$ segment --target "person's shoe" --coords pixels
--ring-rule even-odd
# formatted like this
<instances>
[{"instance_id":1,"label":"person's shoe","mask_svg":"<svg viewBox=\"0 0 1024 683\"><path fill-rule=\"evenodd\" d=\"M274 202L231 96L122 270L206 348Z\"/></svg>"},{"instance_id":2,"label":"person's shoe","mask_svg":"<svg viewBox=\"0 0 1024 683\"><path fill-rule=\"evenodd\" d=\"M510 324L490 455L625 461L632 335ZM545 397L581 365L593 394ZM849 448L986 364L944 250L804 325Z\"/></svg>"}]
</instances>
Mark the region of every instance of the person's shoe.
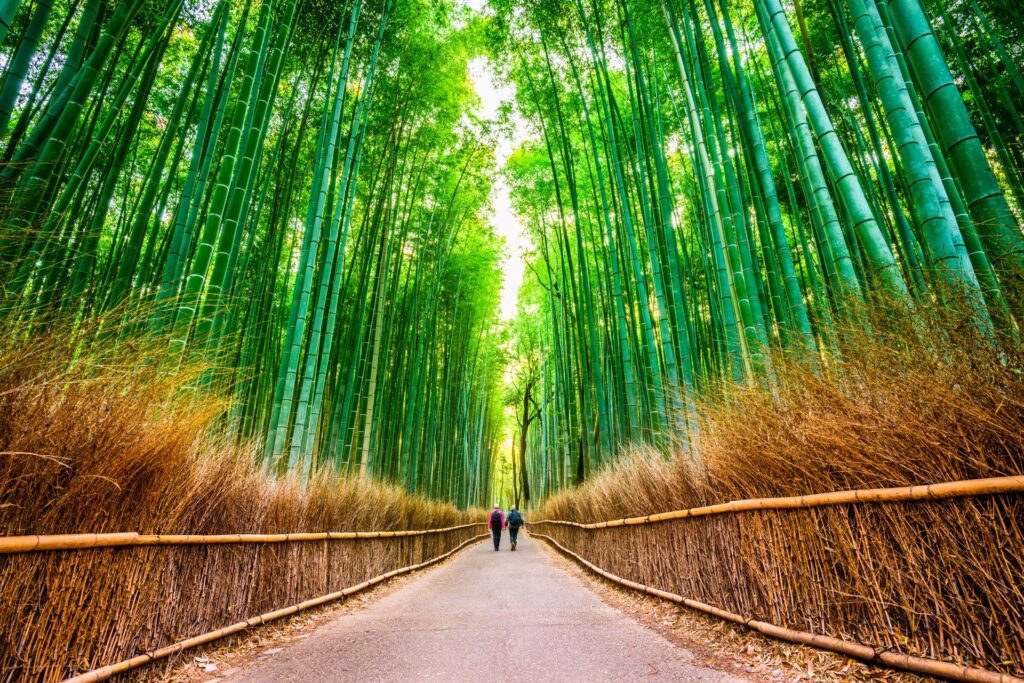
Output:
<instances>
[{"instance_id":1,"label":"person's shoe","mask_svg":"<svg viewBox=\"0 0 1024 683\"><path fill-rule=\"evenodd\" d=\"M511 544L511 550L514 551L516 550L516 541L512 541Z\"/></svg>"}]
</instances>

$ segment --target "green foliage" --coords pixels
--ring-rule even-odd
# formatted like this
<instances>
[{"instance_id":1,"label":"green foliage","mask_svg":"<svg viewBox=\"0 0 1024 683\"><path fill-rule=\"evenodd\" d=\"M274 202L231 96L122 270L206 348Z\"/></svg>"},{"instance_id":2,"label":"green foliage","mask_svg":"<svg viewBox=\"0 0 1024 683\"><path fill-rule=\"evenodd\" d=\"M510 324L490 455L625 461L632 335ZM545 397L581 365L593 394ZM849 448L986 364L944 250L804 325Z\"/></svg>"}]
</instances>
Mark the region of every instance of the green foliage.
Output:
<instances>
[{"instance_id":1,"label":"green foliage","mask_svg":"<svg viewBox=\"0 0 1024 683\"><path fill-rule=\"evenodd\" d=\"M118 344L145 333L168 342L156 363L169 374L196 359L217 367L196 380L191 391L231 399L221 428L235 440L262 442L261 466L303 482L322 472L370 475L462 505L489 504L499 451L511 433L517 436L511 474L517 496L537 499L587 478L632 442L667 452L697 430L696 405L728 381L771 389L777 381L772 358L797 357L828 373L845 329L867 326L861 312L884 301L916 321L930 307L968 304L970 324L995 348L1018 335L1024 302L1024 75L1024 27L1006 0L833 0L813 4L728 0L495 0L480 14L457 0L38 0L0 3L0 276L3 311L26 338L59 317L86 343ZM529 135L506 162L503 176L531 243L519 318L506 330L497 323L504 251L490 215L497 143L513 133L517 116L529 122ZM480 119L468 64L482 55L517 91L494 122ZM942 335L923 321L915 335ZM90 325L101 314L118 325Z\"/></svg>"},{"instance_id":2,"label":"green foliage","mask_svg":"<svg viewBox=\"0 0 1024 683\"><path fill-rule=\"evenodd\" d=\"M770 358L800 358L828 373L845 330L867 327L863 307L892 306L913 320L933 306L968 309L977 332L996 346L1017 336L1022 309L1017 299L1022 218L1020 156L1006 140L1019 139L1023 89L1016 90L1023 36L998 3L917 4L919 0L800 2L704 0L618 0L523 2L496 1L488 38L518 92L517 106L534 133L510 158L505 168L514 201L536 246L527 269L541 291L523 310L540 336L542 415L531 439L530 479L551 484L540 495L583 480L628 442L648 444L667 454L675 444L699 461L688 442L697 429L696 405L732 382L771 389L779 381ZM965 76L966 92L949 79L944 59ZM924 338L944 334L922 322L914 332Z\"/></svg>"},{"instance_id":3,"label":"green foliage","mask_svg":"<svg viewBox=\"0 0 1024 683\"><path fill-rule=\"evenodd\" d=\"M264 466L304 481L316 472L365 473L465 506L489 501L492 434L500 428L498 341L492 331L499 296L501 247L487 221L494 137L472 114L475 99L466 63L481 51L481 20L459 4L418 1L225 0L183 3L181 11L160 2L58 2L34 26L39 39L27 28L37 2L19 9L5 56L37 46L32 60L0 145L10 163L3 169L2 260L5 311L24 321L26 336L55 317L77 320L83 343L143 334L169 335L168 372L189 360L215 360L222 369L205 373L191 391L226 395L233 403L222 427L238 441L268 438ZM87 47L60 91L61 70L81 23ZM104 310L126 323L110 334L84 323ZM101 29L109 35L109 50L95 51ZM63 96L81 106L70 114L58 107ZM86 65L94 63L93 81L79 86ZM102 9L90 29L87 8Z\"/></svg>"}]
</instances>

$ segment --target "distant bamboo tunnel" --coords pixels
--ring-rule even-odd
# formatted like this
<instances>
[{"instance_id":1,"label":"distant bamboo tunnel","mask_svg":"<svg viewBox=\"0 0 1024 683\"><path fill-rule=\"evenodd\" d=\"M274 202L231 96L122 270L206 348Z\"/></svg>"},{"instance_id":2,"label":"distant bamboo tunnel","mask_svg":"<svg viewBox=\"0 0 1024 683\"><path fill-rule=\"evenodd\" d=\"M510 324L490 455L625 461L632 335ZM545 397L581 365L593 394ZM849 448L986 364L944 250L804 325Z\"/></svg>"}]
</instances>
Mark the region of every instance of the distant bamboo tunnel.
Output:
<instances>
[{"instance_id":1,"label":"distant bamboo tunnel","mask_svg":"<svg viewBox=\"0 0 1024 683\"><path fill-rule=\"evenodd\" d=\"M590 570L619 585L677 603L716 617L748 628L773 638L835 652L870 663L923 675L975 683L1024 683L1024 679L1009 675L932 659L893 652L863 644L818 634L794 630L746 617L676 594L631 581L606 571L566 548L549 536L530 531L530 535L543 539Z\"/></svg>"},{"instance_id":2,"label":"distant bamboo tunnel","mask_svg":"<svg viewBox=\"0 0 1024 683\"><path fill-rule=\"evenodd\" d=\"M447 558L470 544L483 540L488 534L483 534L468 539L451 550L418 564L393 570L339 591L301 602L297 604L262 614L217 630L189 638L159 649L66 679L64 683L95 683L195 647L207 644L214 641L284 617L290 616L304 610L326 604L359 592L397 576L424 568ZM382 534L374 536L359 536L359 538L381 538L385 534L398 532L359 532ZM471 524L451 528L458 529L477 525ZM445 530L427 530L421 533L428 533ZM318 534L306 534L314 537Z\"/></svg>"},{"instance_id":3,"label":"distant bamboo tunnel","mask_svg":"<svg viewBox=\"0 0 1024 683\"><path fill-rule=\"evenodd\" d=\"M134 546L235 544L242 543L273 543L333 540L356 540L390 538L439 534L486 524L481 522L436 529L387 531L289 533L275 534L228 534L206 535L156 534L141 534L133 532L50 535L33 535L0 537L0 554L12 554L30 552L80 550L99 548Z\"/></svg>"},{"instance_id":4,"label":"distant bamboo tunnel","mask_svg":"<svg viewBox=\"0 0 1024 683\"><path fill-rule=\"evenodd\" d=\"M799 509L850 504L920 501L993 495L1024 492L1024 475L1010 476L946 482L930 485L854 490L785 497L748 499L648 515L591 523L583 523L561 520L540 520L532 525L549 524L571 526L583 529L596 529L652 523L695 517L751 511Z\"/></svg>"}]
</instances>

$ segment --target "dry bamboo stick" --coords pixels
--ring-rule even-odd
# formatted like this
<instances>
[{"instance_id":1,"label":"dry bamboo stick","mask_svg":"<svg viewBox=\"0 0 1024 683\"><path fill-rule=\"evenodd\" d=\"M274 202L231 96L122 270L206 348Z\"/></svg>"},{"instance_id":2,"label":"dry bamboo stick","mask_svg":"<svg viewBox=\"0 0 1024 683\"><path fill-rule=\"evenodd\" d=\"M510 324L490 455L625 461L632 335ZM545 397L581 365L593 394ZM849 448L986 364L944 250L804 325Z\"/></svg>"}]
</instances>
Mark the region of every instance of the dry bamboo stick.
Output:
<instances>
[{"instance_id":1,"label":"dry bamboo stick","mask_svg":"<svg viewBox=\"0 0 1024 683\"><path fill-rule=\"evenodd\" d=\"M488 537L487 533L469 539L448 552L415 565L393 570L339 591L312 599L287 607L265 613L220 629L180 641L166 647L84 673L65 680L64 683L93 683L106 680L117 674L122 673L191 648L199 646L296 613L310 608L322 605L359 592L393 577L421 569L447 558L468 545ZM463 528L476 525L472 524L454 528Z\"/></svg>"},{"instance_id":2,"label":"dry bamboo stick","mask_svg":"<svg viewBox=\"0 0 1024 683\"><path fill-rule=\"evenodd\" d=\"M485 524L481 522L444 528L423 530L346 532L315 532L272 534L173 535L163 534L141 534L134 532L53 535L35 535L0 537L0 555L38 551L76 550L109 547L167 545L192 545L254 543L272 543L326 540L347 540L389 538L438 534Z\"/></svg>"},{"instance_id":3,"label":"dry bamboo stick","mask_svg":"<svg viewBox=\"0 0 1024 683\"><path fill-rule=\"evenodd\" d=\"M923 675L973 683L1024 683L1024 679L1007 674L921 657L877 649L863 644L822 635L794 630L746 617L672 593L631 581L610 573L593 564L548 536L531 531L529 535L546 540L558 549L592 571L613 582L635 590L662 598L746 627L773 638L835 652L870 663Z\"/></svg>"},{"instance_id":4,"label":"dry bamboo stick","mask_svg":"<svg viewBox=\"0 0 1024 683\"><path fill-rule=\"evenodd\" d=\"M649 515L591 523L583 523L560 520L542 520L531 525L552 524L571 526L584 529L594 529L653 523L693 517L748 511L809 508L847 504L899 502L944 499L1024 492L1024 475L1009 476L949 482L936 484L889 488L863 489L785 497L748 499Z\"/></svg>"}]
</instances>

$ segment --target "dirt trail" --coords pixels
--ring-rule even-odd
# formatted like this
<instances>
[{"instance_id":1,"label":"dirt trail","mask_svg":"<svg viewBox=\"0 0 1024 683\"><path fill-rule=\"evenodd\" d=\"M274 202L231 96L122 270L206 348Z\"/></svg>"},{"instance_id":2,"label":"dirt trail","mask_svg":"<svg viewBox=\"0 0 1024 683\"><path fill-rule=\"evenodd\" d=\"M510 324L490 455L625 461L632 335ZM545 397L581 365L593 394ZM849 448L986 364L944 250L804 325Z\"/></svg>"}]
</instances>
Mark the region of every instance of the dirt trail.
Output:
<instances>
[{"instance_id":1,"label":"dirt trail","mask_svg":"<svg viewBox=\"0 0 1024 683\"><path fill-rule=\"evenodd\" d=\"M500 553L488 542L465 550L451 562L396 591L357 614L344 615L311 633L307 638L251 665L227 679L232 683L290 681L677 681L738 682L745 680L709 667L693 654L604 603L577 580L556 566L534 539L522 538L515 554L508 551L507 535Z\"/></svg>"}]
</instances>

